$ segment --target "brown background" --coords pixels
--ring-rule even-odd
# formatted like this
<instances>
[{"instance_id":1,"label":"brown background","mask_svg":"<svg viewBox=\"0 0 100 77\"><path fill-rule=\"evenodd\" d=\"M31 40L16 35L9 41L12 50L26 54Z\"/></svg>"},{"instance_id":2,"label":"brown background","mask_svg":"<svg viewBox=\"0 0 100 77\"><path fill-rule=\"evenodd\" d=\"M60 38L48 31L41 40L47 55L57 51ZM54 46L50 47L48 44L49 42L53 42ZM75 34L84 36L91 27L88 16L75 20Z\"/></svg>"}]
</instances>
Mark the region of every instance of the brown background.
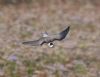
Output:
<instances>
[{"instance_id":1,"label":"brown background","mask_svg":"<svg viewBox=\"0 0 100 77\"><path fill-rule=\"evenodd\" d=\"M0 77L30 77L28 76L35 77L100 77L100 24L100 1L98 0L0 0ZM54 48L50 48L46 45L39 47L26 46L21 44L22 41L31 40L33 40L39 38L43 32L47 31L49 34L57 33L67 27L67 25L71 27L70 31L67 37L61 42L55 42L55 46ZM16 55L17 61L17 62L8 60L10 56L14 55L12 54Z\"/></svg>"}]
</instances>

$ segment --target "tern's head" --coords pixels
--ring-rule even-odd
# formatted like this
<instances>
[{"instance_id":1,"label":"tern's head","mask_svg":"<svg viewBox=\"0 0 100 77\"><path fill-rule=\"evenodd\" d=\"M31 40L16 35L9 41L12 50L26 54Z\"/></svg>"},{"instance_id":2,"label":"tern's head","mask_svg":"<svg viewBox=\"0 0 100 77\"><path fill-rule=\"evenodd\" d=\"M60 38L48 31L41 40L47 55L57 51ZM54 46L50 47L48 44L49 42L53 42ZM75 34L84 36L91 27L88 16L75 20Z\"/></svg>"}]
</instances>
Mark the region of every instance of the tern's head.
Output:
<instances>
[{"instance_id":1,"label":"tern's head","mask_svg":"<svg viewBox=\"0 0 100 77\"><path fill-rule=\"evenodd\" d=\"M51 41L49 44L48 42L48 46L51 48L55 46L54 45Z\"/></svg>"}]
</instances>

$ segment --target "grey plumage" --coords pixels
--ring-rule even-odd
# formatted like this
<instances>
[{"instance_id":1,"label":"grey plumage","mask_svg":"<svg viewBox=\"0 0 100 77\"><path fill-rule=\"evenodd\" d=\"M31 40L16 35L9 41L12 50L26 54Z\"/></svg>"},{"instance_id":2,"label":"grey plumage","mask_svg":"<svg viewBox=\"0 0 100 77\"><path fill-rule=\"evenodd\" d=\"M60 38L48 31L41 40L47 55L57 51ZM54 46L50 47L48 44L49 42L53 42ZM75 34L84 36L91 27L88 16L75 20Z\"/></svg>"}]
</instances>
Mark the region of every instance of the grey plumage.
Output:
<instances>
[{"instance_id":1,"label":"grey plumage","mask_svg":"<svg viewBox=\"0 0 100 77\"><path fill-rule=\"evenodd\" d=\"M34 46L43 45L44 43L48 43L56 41L60 41L64 39L68 33L70 28L69 25L68 27L59 33L58 34L50 35L46 36L48 37L42 37L37 40L33 41L29 41L23 42L23 44L27 44L28 46L28 44Z\"/></svg>"}]
</instances>

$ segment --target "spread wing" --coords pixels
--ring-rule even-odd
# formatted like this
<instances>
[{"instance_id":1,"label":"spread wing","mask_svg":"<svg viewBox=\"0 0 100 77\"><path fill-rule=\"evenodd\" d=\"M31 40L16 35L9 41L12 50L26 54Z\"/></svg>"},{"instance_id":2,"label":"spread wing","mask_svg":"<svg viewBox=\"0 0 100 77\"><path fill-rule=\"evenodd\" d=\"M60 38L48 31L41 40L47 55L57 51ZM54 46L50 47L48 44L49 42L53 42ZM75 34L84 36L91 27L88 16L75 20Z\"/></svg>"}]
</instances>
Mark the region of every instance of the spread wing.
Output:
<instances>
[{"instance_id":1,"label":"spread wing","mask_svg":"<svg viewBox=\"0 0 100 77\"><path fill-rule=\"evenodd\" d=\"M22 42L22 44L35 46L42 45L44 42L43 38L41 38L38 40L30 41Z\"/></svg>"},{"instance_id":2,"label":"spread wing","mask_svg":"<svg viewBox=\"0 0 100 77\"><path fill-rule=\"evenodd\" d=\"M60 41L64 39L68 33L70 29L69 25L67 28L62 31L58 34L52 35L50 37L46 37L48 38L47 41L52 42L58 40L56 41Z\"/></svg>"}]
</instances>

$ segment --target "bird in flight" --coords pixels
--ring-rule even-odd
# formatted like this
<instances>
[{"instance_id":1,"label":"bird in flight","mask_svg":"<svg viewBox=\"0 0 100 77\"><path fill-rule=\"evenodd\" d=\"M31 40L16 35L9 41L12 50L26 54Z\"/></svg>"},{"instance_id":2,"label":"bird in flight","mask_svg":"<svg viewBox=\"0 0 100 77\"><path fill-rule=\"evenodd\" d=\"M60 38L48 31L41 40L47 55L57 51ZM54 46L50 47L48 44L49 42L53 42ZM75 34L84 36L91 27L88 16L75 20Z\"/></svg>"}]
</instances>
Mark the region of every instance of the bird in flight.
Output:
<instances>
[{"instance_id":1,"label":"bird in flight","mask_svg":"<svg viewBox=\"0 0 100 77\"><path fill-rule=\"evenodd\" d=\"M60 41L64 39L68 33L70 29L70 26L68 26L68 27L59 33L58 34L48 35L48 33L44 33L43 36L36 40L32 41L28 41L22 42L22 44L34 46L42 46L44 44L48 44L49 47L53 47L54 46L53 42L56 41Z\"/></svg>"}]
</instances>

